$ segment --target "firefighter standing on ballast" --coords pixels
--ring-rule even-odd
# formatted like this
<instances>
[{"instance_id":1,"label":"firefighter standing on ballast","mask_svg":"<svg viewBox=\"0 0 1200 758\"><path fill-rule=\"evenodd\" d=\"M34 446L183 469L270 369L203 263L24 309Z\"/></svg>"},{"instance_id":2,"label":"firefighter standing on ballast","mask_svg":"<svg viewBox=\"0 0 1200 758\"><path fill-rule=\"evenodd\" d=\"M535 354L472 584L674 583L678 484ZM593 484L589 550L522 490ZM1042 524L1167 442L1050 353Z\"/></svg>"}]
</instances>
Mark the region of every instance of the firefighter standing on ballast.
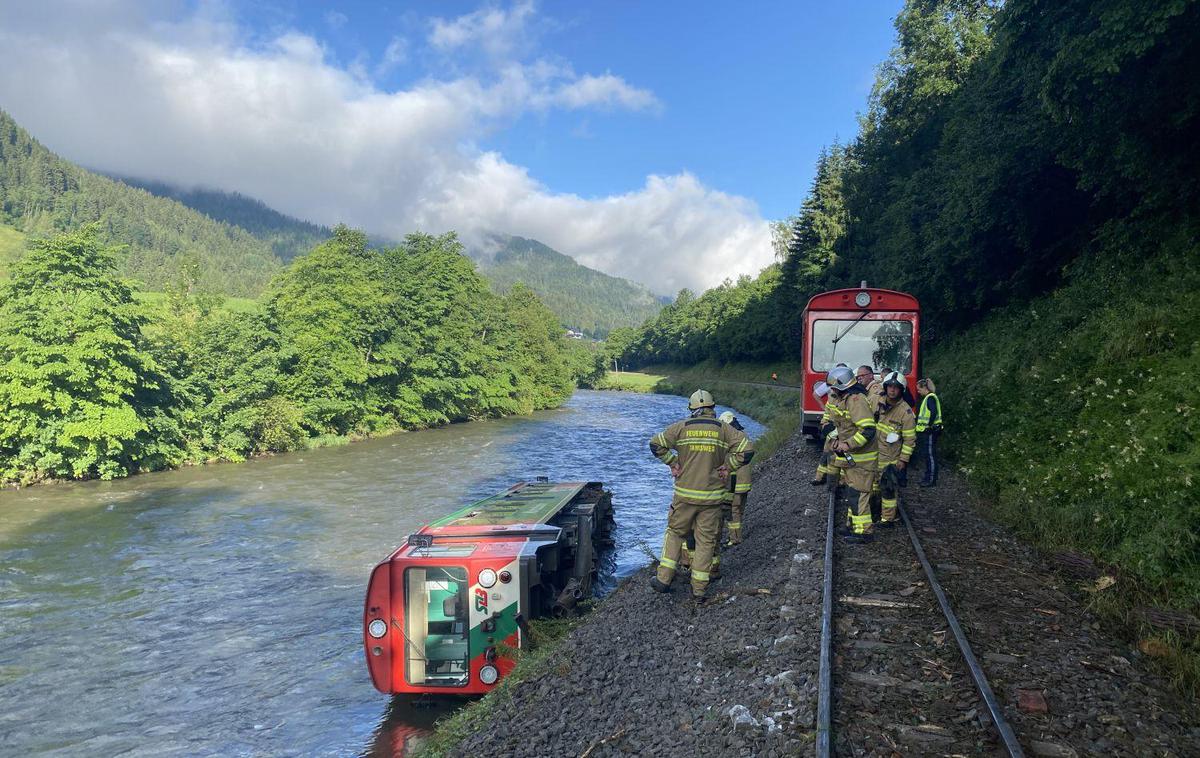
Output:
<instances>
[{"instance_id":1,"label":"firefighter standing on ballast","mask_svg":"<svg viewBox=\"0 0 1200 758\"><path fill-rule=\"evenodd\" d=\"M726 515L727 540L726 544L730 546L742 543L742 521L744 514L746 501L751 488L751 481L752 465L747 462L730 475L723 508L728 508ZM736 430L744 432L744 428L732 412L727 411L722 413L719 420L730 425Z\"/></svg>"},{"instance_id":2,"label":"firefighter standing on ballast","mask_svg":"<svg viewBox=\"0 0 1200 758\"><path fill-rule=\"evenodd\" d=\"M833 467L838 473L831 483L836 488L841 479L852 489L848 511L849 528L843 534L848 542L863 543L873 541L870 501L875 480L877 454L875 441L876 431L874 408L869 402L866 389L856 381L855 373L848 368L838 367L829 372L826 380L830 388L830 399L825 408L836 429L838 442L833 446Z\"/></svg>"},{"instance_id":3,"label":"firefighter standing on ballast","mask_svg":"<svg viewBox=\"0 0 1200 758\"><path fill-rule=\"evenodd\" d=\"M669 466L675 479L674 493L657 574L651 581L652 588L659 592L668 592L675 575L683 542L691 531L695 533L696 549L692 557L691 576L692 596L699 603L703 603L721 526L722 508L729 476L751 460L754 450L748 436L716 418L714 410L715 402L711 394L704 390L698 390L689 397L690 418L675 423L649 440L651 453Z\"/></svg>"},{"instance_id":4,"label":"firefighter standing on ballast","mask_svg":"<svg viewBox=\"0 0 1200 758\"><path fill-rule=\"evenodd\" d=\"M904 376L897 372L890 372L882 377L883 396L879 401L876 417L876 427L878 482L882 505L880 527L890 528L894 526L897 514L898 494L903 472L906 468L914 450L916 442L916 419L911 408L903 398L906 382Z\"/></svg>"}]
</instances>

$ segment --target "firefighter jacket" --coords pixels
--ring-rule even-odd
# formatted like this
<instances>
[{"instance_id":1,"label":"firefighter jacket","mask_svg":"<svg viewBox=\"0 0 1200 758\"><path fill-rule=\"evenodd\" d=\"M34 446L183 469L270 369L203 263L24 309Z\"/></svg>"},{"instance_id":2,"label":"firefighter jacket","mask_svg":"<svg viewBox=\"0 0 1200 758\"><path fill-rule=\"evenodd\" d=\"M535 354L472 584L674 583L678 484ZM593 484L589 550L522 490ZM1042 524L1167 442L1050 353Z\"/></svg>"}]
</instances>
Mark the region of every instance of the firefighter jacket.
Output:
<instances>
[{"instance_id":1,"label":"firefighter jacket","mask_svg":"<svg viewBox=\"0 0 1200 758\"><path fill-rule=\"evenodd\" d=\"M748 437L742 432L719 420L707 409L696 416L674 423L650 439L649 445L652 453L662 462L668 464L678 463L683 471L675 480L674 491L675 501L703 505L709 504L720 505L728 489L728 480L720 478L717 469L724 464L730 473L737 472L753 457L753 447Z\"/></svg>"},{"instance_id":2,"label":"firefighter jacket","mask_svg":"<svg viewBox=\"0 0 1200 758\"><path fill-rule=\"evenodd\" d=\"M930 430L941 431L943 423L940 403L936 393L929 393L922 400L917 418L916 427L916 432L925 432Z\"/></svg>"},{"instance_id":3,"label":"firefighter jacket","mask_svg":"<svg viewBox=\"0 0 1200 758\"><path fill-rule=\"evenodd\" d=\"M874 402L886 395L880 380L873 380L866 388L869 401Z\"/></svg>"},{"instance_id":4,"label":"firefighter jacket","mask_svg":"<svg viewBox=\"0 0 1200 758\"><path fill-rule=\"evenodd\" d=\"M916 419L911 408L902 398L896 400L894 405L890 405L886 396L878 403L876 415L876 429L878 454L877 467L880 472L888 465L900 461L907 463L910 459L915 447L916 435Z\"/></svg>"},{"instance_id":5,"label":"firefighter jacket","mask_svg":"<svg viewBox=\"0 0 1200 758\"><path fill-rule=\"evenodd\" d=\"M874 407L866 390L860 385L856 384L829 401L826 406L830 419L836 425L838 442L847 442L856 465L868 464L873 468L877 450L874 445L875 429ZM833 464L847 468L850 464L840 454Z\"/></svg>"}]
</instances>

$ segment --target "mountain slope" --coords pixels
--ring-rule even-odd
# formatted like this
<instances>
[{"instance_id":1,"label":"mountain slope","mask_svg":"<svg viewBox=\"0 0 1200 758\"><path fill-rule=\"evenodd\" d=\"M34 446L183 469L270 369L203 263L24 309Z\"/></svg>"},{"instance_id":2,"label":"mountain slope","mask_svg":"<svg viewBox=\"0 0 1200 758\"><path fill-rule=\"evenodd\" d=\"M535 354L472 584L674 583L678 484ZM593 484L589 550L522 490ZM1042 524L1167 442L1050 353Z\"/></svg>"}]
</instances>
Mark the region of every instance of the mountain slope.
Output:
<instances>
[{"instance_id":1,"label":"mountain slope","mask_svg":"<svg viewBox=\"0 0 1200 758\"><path fill-rule=\"evenodd\" d=\"M610 276L581 265L571 258L535 240L506 235L493 235L491 240L499 249L489 256L476 251L468 251L478 262L481 273L490 280L497 291L505 292L518 281L527 284L562 321L564 326L574 328L594 337L604 337L615 328L639 325L659 311L663 303L645 287L621 278Z\"/></svg>"},{"instance_id":2,"label":"mountain slope","mask_svg":"<svg viewBox=\"0 0 1200 758\"><path fill-rule=\"evenodd\" d=\"M282 265L268 244L240 228L214 220L175 201L157 196L86 170L50 152L4 112L0 110L0 221L27 235L44 235L97 222L103 242L126 246L120 263L122 274L141 280L148 289L160 289L177 277L180 262L196 263L198 283L204 289L231 295L255 296Z\"/></svg>"},{"instance_id":3,"label":"mountain slope","mask_svg":"<svg viewBox=\"0 0 1200 758\"><path fill-rule=\"evenodd\" d=\"M309 251L332 236L332 230L328 227L299 219L279 212L259 200L238 193L202 188L183 188L158 181L121 176L111 176L129 186L137 187L157 196L174 200L214 220L241 228L270 246L274 254L286 262Z\"/></svg>"}]
</instances>

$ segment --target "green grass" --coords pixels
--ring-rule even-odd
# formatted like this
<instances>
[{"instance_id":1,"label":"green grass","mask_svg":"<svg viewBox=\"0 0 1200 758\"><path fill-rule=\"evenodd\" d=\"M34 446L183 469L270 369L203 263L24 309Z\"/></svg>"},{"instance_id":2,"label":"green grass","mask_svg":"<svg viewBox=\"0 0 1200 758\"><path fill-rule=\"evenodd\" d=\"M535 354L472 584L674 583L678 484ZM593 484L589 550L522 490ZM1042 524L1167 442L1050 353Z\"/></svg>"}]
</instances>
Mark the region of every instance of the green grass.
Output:
<instances>
[{"instance_id":1,"label":"green grass","mask_svg":"<svg viewBox=\"0 0 1200 758\"><path fill-rule=\"evenodd\" d=\"M653 393L658 383L667 377L663 375L628 371L626 372L608 372L594 389L637 392L644 393Z\"/></svg>"},{"instance_id":2,"label":"green grass","mask_svg":"<svg viewBox=\"0 0 1200 758\"><path fill-rule=\"evenodd\" d=\"M260 301L250 298L222 296L220 300L220 310L232 313L250 313L259 312L262 308ZM160 308L165 307L168 297L168 293L156 291L140 291L135 291L135 296L138 301L153 308Z\"/></svg>"},{"instance_id":3,"label":"green grass","mask_svg":"<svg viewBox=\"0 0 1200 758\"><path fill-rule=\"evenodd\" d=\"M11 264L23 253L27 239L25 234L10 226L0 224L0 279L7 278Z\"/></svg>"},{"instance_id":4,"label":"green grass","mask_svg":"<svg viewBox=\"0 0 1200 758\"><path fill-rule=\"evenodd\" d=\"M1126 633L1131 642L1154 637L1165 641L1168 653L1158 658L1182 692L1200 693L1200 634L1185 637L1152 629L1135 609L1142 606L1163 606L1200 616L1200 403L1197 399L1200 364L1200 283L1194 238L1184 228L1160 245L1134 238L1108 240L1108 251L1077 263L1067 286L1026 306L998 313L933 349L925 368L937 383L947 420L946 452L988 504L988 513L1046 552L1066 550L1087 554L1118 578L1117 586L1093 596L1093 609Z\"/></svg>"},{"instance_id":5,"label":"green grass","mask_svg":"<svg viewBox=\"0 0 1200 758\"><path fill-rule=\"evenodd\" d=\"M514 690L520 683L552 672L562 676L568 672L572 662L555 660L555 655L562 642L583 619L583 615L561 619L536 619L530 622L533 645L522 650L508 650L517 656L517 664L490 693L473 701L436 723L433 733L418 749L414 758L442 758L467 737L496 716L499 707L510 700ZM590 611L591 602L581 609Z\"/></svg>"},{"instance_id":6,"label":"green grass","mask_svg":"<svg viewBox=\"0 0 1200 758\"><path fill-rule=\"evenodd\" d=\"M768 386L746 385L738 382L769 382L771 371L778 372L780 384L800 384L799 364L780 363L772 364L720 364L706 362L689 367L671 366L651 366L644 369L647 374L666 376L656 385L655 392L687 396L696 389L703 388L712 392L718 403L732 407L766 425L769 430L755 442L756 454L760 459L765 459L774 453L799 428L801 415L799 392L775 389Z\"/></svg>"}]
</instances>

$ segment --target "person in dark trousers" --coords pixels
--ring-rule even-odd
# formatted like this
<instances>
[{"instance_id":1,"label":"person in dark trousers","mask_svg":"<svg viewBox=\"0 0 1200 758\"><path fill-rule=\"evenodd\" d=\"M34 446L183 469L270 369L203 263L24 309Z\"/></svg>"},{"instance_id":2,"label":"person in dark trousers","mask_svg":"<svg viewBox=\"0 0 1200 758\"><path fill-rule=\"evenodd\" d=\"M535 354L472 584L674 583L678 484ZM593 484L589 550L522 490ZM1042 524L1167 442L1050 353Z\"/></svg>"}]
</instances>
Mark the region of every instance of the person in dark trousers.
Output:
<instances>
[{"instance_id":1,"label":"person in dark trousers","mask_svg":"<svg viewBox=\"0 0 1200 758\"><path fill-rule=\"evenodd\" d=\"M917 415L916 431L919 437L918 447L920 455L926 464L923 480L918 485L922 487L931 487L936 485L938 470L936 448L943 426L942 410L933 379L925 378L917 381L917 393L920 400L920 409Z\"/></svg>"}]
</instances>

